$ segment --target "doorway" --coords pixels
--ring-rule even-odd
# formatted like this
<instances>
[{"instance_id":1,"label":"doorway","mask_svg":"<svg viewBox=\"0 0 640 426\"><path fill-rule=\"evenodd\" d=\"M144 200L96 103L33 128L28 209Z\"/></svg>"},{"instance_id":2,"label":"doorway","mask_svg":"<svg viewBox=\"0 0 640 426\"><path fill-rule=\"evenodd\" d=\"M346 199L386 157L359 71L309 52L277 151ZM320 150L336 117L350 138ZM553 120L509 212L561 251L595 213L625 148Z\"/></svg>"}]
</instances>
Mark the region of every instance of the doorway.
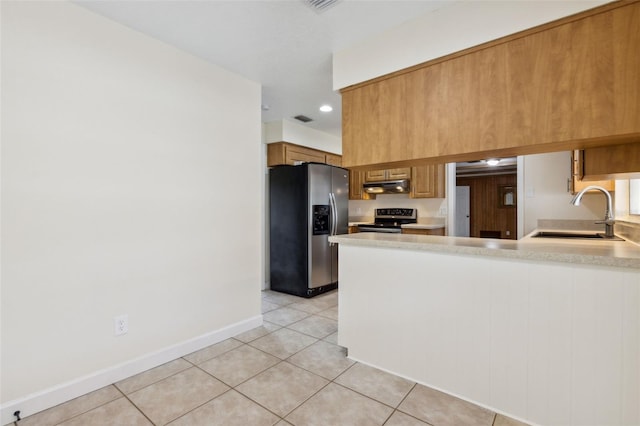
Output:
<instances>
[{"instance_id":1,"label":"doorway","mask_svg":"<svg viewBox=\"0 0 640 426\"><path fill-rule=\"evenodd\" d=\"M484 160L460 163L456 163L455 186L455 208L453 213L455 222L454 230L456 236L486 238L517 239L518 232L517 195L517 158L512 158L494 159L494 161Z\"/></svg>"},{"instance_id":2,"label":"doorway","mask_svg":"<svg viewBox=\"0 0 640 426\"><path fill-rule=\"evenodd\" d=\"M466 237L470 236L470 186L460 186L456 185L456 197L455 222L456 236Z\"/></svg>"}]
</instances>

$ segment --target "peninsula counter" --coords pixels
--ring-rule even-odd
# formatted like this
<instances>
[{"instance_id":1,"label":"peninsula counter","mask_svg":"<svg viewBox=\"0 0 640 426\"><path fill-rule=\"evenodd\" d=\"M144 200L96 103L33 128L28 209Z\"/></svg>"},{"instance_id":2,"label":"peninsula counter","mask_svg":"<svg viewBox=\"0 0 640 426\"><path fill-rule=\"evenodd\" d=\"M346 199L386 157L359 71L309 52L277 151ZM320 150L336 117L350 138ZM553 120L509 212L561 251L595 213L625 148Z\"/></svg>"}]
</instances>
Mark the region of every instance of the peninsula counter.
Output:
<instances>
[{"instance_id":1,"label":"peninsula counter","mask_svg":"<svg viewBox=\"0 0 640 426\"><path fill-rule=\"evenodd\" d=\"M350 358L388 371L529 423L545 425L607 425L640 424L640 258L640 246L626 242L577 242L526 238L521 241L371 233L332 236L329 240L339 244L339 344L347 348Z\"/></svg>"}]
</instances>

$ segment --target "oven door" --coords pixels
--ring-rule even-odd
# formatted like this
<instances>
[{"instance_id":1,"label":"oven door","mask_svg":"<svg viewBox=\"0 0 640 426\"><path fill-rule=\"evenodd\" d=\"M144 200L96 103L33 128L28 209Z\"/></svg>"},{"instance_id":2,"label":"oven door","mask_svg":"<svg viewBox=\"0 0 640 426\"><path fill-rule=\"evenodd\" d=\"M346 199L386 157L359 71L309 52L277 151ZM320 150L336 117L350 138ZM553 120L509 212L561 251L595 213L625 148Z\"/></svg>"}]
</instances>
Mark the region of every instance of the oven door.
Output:
<instances>
[{"instance_id":1,"label":"oven door","mask_svg":"<svg viewBox=\"0 0 640 426\"><path fill-rule=\"evenodd\" d=\"M370 232L391 233L401 233L401 228L397 227L378 227L362 225L358 225L359 232Z\"/></svg>"}]
</instances>

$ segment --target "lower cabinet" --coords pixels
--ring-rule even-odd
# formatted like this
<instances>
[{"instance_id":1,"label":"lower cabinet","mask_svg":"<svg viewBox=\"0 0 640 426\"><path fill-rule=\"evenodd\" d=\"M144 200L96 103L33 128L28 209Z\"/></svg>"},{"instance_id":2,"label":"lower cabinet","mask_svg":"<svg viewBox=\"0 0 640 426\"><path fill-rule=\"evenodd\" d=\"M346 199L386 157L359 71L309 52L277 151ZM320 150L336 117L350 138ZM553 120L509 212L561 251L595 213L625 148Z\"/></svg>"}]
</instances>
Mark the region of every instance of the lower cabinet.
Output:
<instances>
[{"instance_id":1,"label":"lower cabinet","mask_svg":"<svg viewBox=\"0 0 640 426\"><path fill-rule=\"evenodd\" d=\"M359 231L359 230L358 226L349 226L348 229L348 233L350 234L354 233L358 233Z\"/></svg>"},{"instance_id":2,"label":"lower cabinet","mask_svg":"<svg viewBox=\"0 0 640 426\"><path fill-rule=\"evenodd\" d=\"M445 229L446 228L442 227L441 228L431 229L426 229L406 228L402 228L402 234L425 235L435 235L444 236L445 234Z\"/></svg>"}]
</instances>

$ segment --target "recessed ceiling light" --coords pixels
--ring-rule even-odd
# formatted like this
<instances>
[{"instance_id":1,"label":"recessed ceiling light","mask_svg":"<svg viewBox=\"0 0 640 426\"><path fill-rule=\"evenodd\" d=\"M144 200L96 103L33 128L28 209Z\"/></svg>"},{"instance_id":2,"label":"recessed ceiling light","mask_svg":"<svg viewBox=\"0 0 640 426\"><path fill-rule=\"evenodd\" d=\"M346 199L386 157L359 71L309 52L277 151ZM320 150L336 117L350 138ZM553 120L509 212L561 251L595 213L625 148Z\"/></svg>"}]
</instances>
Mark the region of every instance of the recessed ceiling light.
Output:
<instances>
[{"instance_id":1,"label":"recessed ceiling light","mask_svg":"<svg viewBox=\"0 0 640 426\"><path fill-rule=\"evenodd\" d=\"M499 164L500 160L498 159L489 159L485 162L490 166L497 166Z\"/></svg>"},{"instance_id":2,"label":"recessed ceiling light","mask_svg":"<svg viewBox=\"0 0 640 426\"><path fill-rule=\"evenodd\" d=\"M334 109L329 105L325 105L327 104L323 105L318 109L323 112L330 112Z\"/></svg>"}]
</instances>

